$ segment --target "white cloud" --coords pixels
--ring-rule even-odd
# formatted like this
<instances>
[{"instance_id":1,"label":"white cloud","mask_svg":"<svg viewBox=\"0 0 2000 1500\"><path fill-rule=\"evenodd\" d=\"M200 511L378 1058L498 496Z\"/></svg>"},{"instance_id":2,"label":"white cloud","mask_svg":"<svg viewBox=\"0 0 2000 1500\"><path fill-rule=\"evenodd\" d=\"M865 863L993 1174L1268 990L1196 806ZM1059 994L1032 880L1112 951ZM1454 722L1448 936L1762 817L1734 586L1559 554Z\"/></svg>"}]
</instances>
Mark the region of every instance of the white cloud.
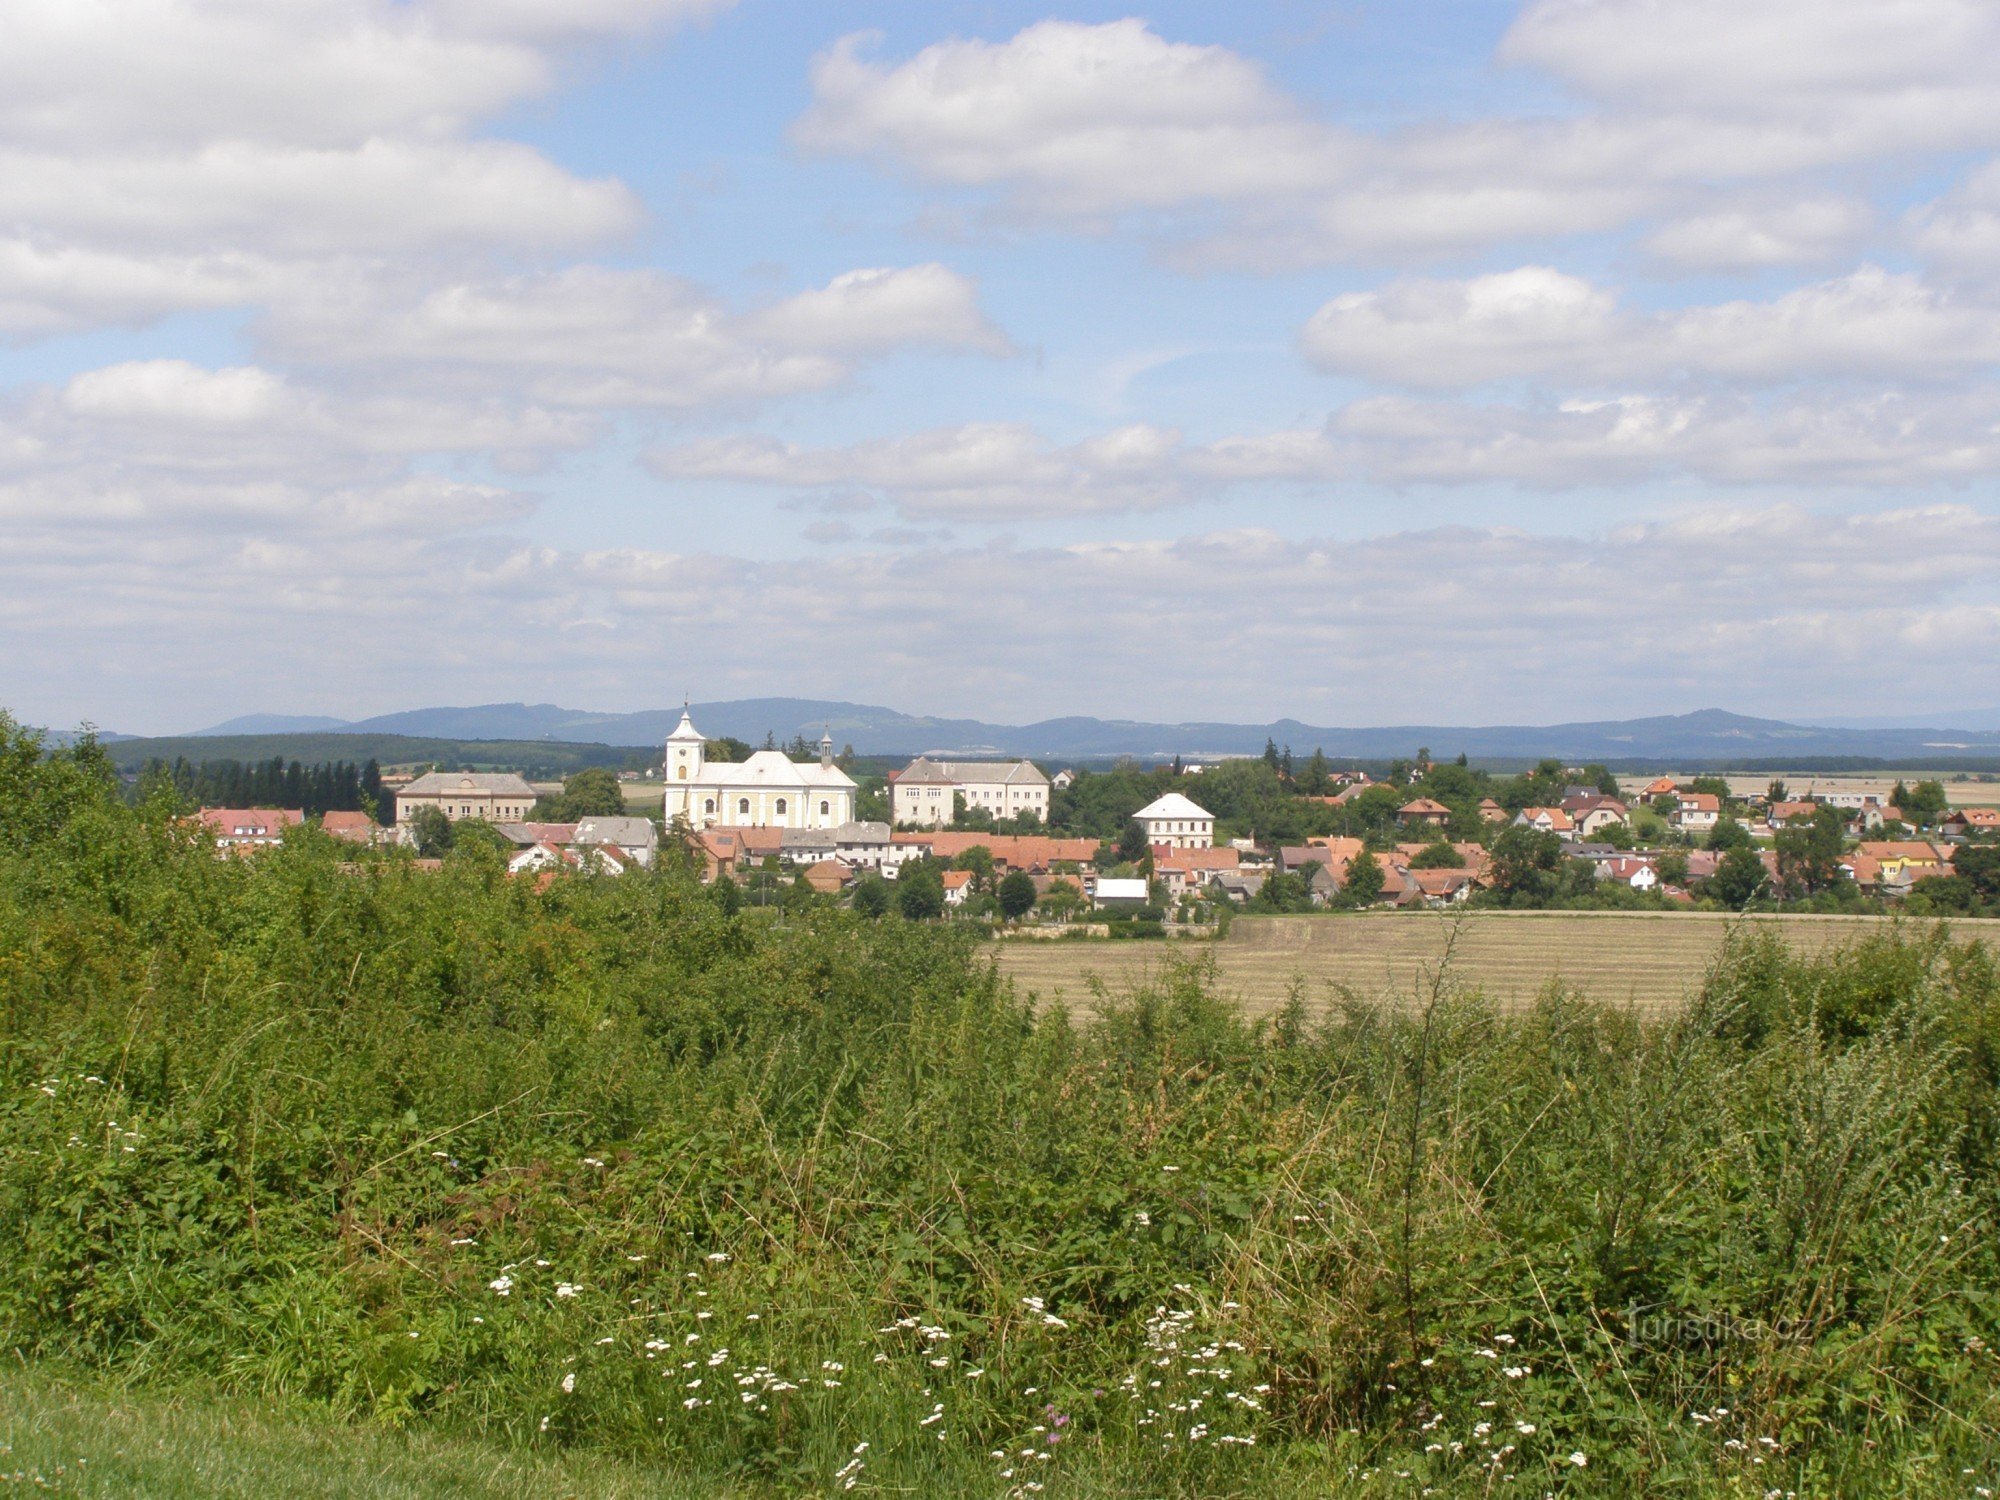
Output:
<instances>
[{"instance_id":1,"label":"white cloud","mask_svg":"<svg viewBox=\"0 0 2000 1500\"><path fill-rule=\"evenodd\" d=\"M794 133L813 150L881 156L932 182L1006 187L1032 210L1091 215L1178 204L1194 198L1228 198L1313 188L1338 170L1345 151L1335 134L1309 120L1249 61L1221 47L1166 42L1136 19L1093 26L1059 21L1037 22L1001 45L975 40L940 41L894 69L866 60L871 35L848 36L816 62L813 73L814 102Z\"/></svg>"},{"instance_id":2,"label":"white cloud","mask_svg":"<svg viewBox=\"0 0 2000 1500\"><path fill-rule=\"evenodd\" d=\"M399 292L371 278L331 284L274 312L266 331L274 347L297 359L380 367L406 382L415 368L455 389L487 390L496 384L552 406L683 408L714 403L742 403L827 388L847 378L860 358L911 345L992 353L1005 342L979 310L972 285L940 265L849 273L820 288L747 314L735 314L693 283L652 270L620 270L584 265L549 273Z\"/></svg>"},{"instance_id":3,"label":"white cloud","mask_svg":"<svg viewBox=\"0 0 2000 1500\"><path fill-rule=\"evenodd\" d=\"M1797 288L1765 302L1735 301L1647 315L1621 306L1611 292L1542 266L1454 281L1411 279L1335 298L1313 315L1301 338L1307 356L1324 369L1419 386L1469 385L1510 377L1559 377L1570 387L1677 375L1779 383L1810 376L1906 379L1955 378L2000 360L2000 308L1962 297L1917 277L1866 266L1849 275Z\"/></svg>"},{"instance_id":4,"label":"white cloud","mask_svg":"<svg viewBox=\"0 0 2000 1500\"><path fill-rule=\"evenodd\" d=\"M1910 215L1910 227L1916 249L1931 260L1953 270L1988 277L2000 272L2000 158L1980 165L1949 193Z\"/></svg>"},{"instance_id":5,"label":"white cloud","mask_svg":"<svg viewBox=\"0 0 2000 1500\"><path fill-rule=\"evenodd\" d=\"M578 703L631 701L631 673L656 666L660 639L702 639L705 689L721 695L784 691L793 650L832 664L819 692L878 699L885 680L908 708L1023 718L1059 709L1149 717L1258 717L1284 710L1329 722L1544 720L1728 700L1745 708L1801 702L1800 659L1864 713L1883 695L2000 693L2000 520L1949 504L1860 517L1769 505L1723 509L1578 535L1481 527L1404 530L1351 539L1239 529L1157 541L828 553L790 562L626 549L581 552L411 537L393 548L335 533L213 546L186 535L138 548L103 530L60 544L36 532L0 557L0 618L60 601L66 629L25 662L15 690L52 702L78 674L101 686L105 644L120 642L110 673L121 700L177 724L240 707L240 683L314 660L329 704L431 702L443 667L463 700L534 693ZM1279 652L1287 667L1281 700L1268 677L1243 668ZM978 578L977 632L945 628L965 620L965 579ZM1146 664L1173 661L1175 693L1164 701ZM752 639L729 627L753 611L769 625ZM331 626L345 648L331 659L320 649ZM1590 673L1578 675L1578 641L1589 641Z\"/></svg>"},{"instance_id":6,"label":"white cloud","mask_svg":"<svg viewBox=\"0 0 2000 1500\"><path fill-rule=\"evenodd\" d=\"M1664 224L1647 236L1643 246L1654 258L1673 267L1701 271L1740 271L1821 262L1854 245L1873 222L1874 212L1866 202L1848 198L1824 197L1787 202L1722 205L1698 211Z\"/></svg>"},{"instance_id":7,"label":"white cloud","mask_svg":"<svg viewBox=\"0 0 2000 1500\"><path fill-rule=\"evenodd\" d=\"M799 488L858 488L878 492L910 518L1010 522L1031 517L1149 509L1184 501L1191 493L1179 474L1180 434L1144 424L1124 427L1066 447L1051 444L1027 424L988 422L942 428L905 437L827 449L806 449L768 437L750 436L709 440L650 453L647 463L661 478L731 480Z\"/></svg>"}]
</instances>

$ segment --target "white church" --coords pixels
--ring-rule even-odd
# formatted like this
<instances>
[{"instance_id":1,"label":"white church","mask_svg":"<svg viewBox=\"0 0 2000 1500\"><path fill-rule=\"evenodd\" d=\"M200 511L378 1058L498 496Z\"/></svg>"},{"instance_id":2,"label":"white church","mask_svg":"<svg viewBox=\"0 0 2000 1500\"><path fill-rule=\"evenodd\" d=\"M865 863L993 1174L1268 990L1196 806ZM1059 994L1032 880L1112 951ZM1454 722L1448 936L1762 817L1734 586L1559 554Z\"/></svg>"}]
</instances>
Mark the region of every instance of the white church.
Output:
<instances>
[{"instance_id":1,"label":"white church","mask_svg":"<svg viewBox=\"0 0 2000 1500\"><path fill-rule=\"evenodd\" d=\"M857 785L835 762L830 734L821 739L819 763L798 763L776 750L760 750L741 763L708 762L705 751L706 741L685 710L678 726L666 741L664 817L668 824L681 817L692 827L767 827L801 829L831 829L854 820Z\"/></svg>"}]
</instances>

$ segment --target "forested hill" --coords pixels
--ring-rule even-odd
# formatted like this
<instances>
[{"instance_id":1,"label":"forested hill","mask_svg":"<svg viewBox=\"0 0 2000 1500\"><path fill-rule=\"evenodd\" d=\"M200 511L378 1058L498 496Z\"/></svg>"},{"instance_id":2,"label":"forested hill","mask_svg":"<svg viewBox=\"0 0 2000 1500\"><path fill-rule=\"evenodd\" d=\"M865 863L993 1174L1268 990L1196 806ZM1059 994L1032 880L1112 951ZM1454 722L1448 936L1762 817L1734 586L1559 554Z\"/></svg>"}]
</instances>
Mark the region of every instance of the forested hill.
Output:
<instances>
[{"instance_id":1,"label":"forested hill","mask_svg":"<svg viewBox=\"0 0 2000 1500\"><path fill-rule=\"evenodd\" d=\"M107 754L121 770L136 771L156 760L170 763L183 758L193 763L229 760L254 763L276 758L308 764L376 761L384 768L433 764L458 769L518 771L531 777L562 777L582 768L640 769L657 761L656 750L600 744L541 741L447 739L368 732L303 733L115 739L104 746Z\"/></svg>"}]
</instances>

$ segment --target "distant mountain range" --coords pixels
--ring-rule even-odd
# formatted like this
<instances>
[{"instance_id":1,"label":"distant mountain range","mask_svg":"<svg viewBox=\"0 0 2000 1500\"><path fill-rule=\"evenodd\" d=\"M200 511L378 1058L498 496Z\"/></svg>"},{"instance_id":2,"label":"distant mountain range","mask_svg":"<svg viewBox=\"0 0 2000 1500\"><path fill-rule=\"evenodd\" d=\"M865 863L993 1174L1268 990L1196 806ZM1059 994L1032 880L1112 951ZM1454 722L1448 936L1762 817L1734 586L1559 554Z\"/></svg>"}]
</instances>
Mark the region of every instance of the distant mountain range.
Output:
<instances>
[{"instance_id":1,"label":"distant mountain range","mask_svg":"<svg viewBox=\"0 0 2000 1500\"><path fill-rule=\"evenodd\" d=\"M1264 724L1205 722L1157 723L1066 716L1019 726L911 715L880 706L796 698L763 698L694 704L689 711L703 733L761 743L768 733L783 742L830 732L835 742L871 755L1001 754L1076 761L1117 757L1222 756L1260 753L1268 739L1304 755L1319 747L1336 759L1379 760L1413 755L1421 746L1439 757L1523 760L1553 755L1567 760L1704 762L1836 757L1889 760L2000 756L2000 709L1965 714L1968 725L1933 728L1874 725L1803 725L1709 709L1681 715L1549 725L1332 727L1286 719ZM421 708L362 720L251 714L187 737L272 735L407 736L457 740L510 740L643 747L658 746L679 721L679 708L612 715L538 703Z\"/></svg>"}]
</instances>

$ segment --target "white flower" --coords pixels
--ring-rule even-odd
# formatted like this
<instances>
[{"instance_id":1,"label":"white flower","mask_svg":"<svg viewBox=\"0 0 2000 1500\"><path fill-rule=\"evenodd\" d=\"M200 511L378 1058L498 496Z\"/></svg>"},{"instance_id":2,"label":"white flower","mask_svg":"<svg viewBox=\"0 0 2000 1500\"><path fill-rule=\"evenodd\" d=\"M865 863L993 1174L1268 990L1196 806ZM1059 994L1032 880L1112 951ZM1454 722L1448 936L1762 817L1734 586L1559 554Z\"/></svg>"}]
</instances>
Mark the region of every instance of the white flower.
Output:
<instances>
[{"instance_id":1,"label":"white flower","mask_svg":"<svg viewBox=\"0 0 2000 1500\"><path fill-rule=\"evenodd\" d=\"M510 1294L514 1284L511 1277L504 1274L489 1282L489 1289L499 1296L504 1297Z\"/></svg>"},{"instance_id":2,"label":"white flower","mask_svg":"<svg viewBox=\"0 0 2000 1500\"><path fill-rule=\"evenodd\" d=\"M576 1380L575 1371L566 1374L561 1383L561 1388L566 1394L574 1392Z\"/></svg>"},{"instance_id":3,"label":"white flower","mask_svg":"<svg viewBox=\"0 0 2000 1500\"><path fill-rule=\"evenodd\" d=\"M577 1296L579 1288L575 1283L561 1282L555 1289L555 1296L560 1299L570 1299Z\"/></svg>"},{"instance_id":4,"label":"white flower","mask_svg":"<svg viewBox=\"0 0 2000 1500\"><path fill-rule=\"evenodd\" d=\"M1568 1457L1568 1461L1571 1465L1581 1468L1587 1466L1588 1460L1586 1455L1580 1451L1571 1453Z\"/></svg>"},{"instance_id":5,"label":"white flower","mask_svg":"<svg viewBox=\"0 0 2000 1500\"><path fill-rule=\"evenodd\" d=\"M708 1254L706 1258L710 1263L720 1263L727 1262L731 1258L727 1253L718 1251Z\"/></svg>"}]
</instances>

